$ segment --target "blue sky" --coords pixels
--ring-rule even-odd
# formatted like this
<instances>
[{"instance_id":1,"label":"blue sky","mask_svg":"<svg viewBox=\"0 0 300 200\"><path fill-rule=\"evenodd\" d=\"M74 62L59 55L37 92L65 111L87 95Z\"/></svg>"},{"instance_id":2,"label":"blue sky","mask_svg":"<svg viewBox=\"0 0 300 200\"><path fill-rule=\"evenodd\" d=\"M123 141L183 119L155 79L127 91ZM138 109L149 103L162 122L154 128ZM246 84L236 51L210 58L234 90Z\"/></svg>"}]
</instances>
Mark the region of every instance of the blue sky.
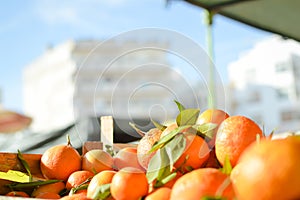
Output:
<instances>
[{"instance_id":1,"label":"blue sky","mask_svg":"<svg viewBox=\"0 0 300 200\"><path fill-rule=\"evenodd\" d=\"M2 91L2 104L6 108L18 111L22 111L22 72L25 66L42 54L49 45L54 46L67 40L72 39L105 39L126 31L139 28L149 27L166 28L180 33L190 38L205 48L205 26L203 22L203 10L187 3L179 1L172 2L167 7L165 0L60 0L10 0L2 3L0 9L0 53L1 57L0 78L0 87ZM218 71L225 83L228 82L227 77L227 65L232 61L236 60L241 53L248 50L257 42L270 35L270 34L217 15L214 19L213 29L215 58L215 64Z\"/></svg>"}]
</instances>

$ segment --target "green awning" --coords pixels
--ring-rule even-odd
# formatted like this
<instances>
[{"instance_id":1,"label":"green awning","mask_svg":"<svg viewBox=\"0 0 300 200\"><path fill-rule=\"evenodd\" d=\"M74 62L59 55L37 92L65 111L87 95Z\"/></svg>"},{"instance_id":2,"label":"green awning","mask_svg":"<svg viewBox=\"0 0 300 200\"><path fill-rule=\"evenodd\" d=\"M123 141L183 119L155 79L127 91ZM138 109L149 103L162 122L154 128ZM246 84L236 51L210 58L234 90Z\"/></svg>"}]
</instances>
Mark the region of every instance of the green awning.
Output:
<instances>
[{"instance_id":1,"label":"green awning","mask_svg":"<svg viewBox=\"0 0 300 200\"><path fill-rule=\"evenodd\" d=\"M300 0L183 0L194 5L204 8L208 10L243 23L263 30L281 35L284 37L289 38L300 41L300 27L299 23L300 17Z\"/></svg>"}]
</instances>

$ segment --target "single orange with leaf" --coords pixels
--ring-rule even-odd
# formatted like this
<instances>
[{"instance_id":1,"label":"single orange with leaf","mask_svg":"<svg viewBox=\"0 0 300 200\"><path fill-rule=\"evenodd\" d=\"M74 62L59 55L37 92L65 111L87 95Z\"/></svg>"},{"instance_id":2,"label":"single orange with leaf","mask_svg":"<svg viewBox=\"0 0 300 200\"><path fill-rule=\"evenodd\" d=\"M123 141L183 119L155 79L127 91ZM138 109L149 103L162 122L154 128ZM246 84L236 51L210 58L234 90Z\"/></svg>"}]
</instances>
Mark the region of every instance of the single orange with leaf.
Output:
<instances>
[{"instance_id":1,"label":"single orange with leaf","mask_svg":"<svg viewBox=\"0 0 300 200\"><path fill-rule=\"evenodd\" d=\"M223 173L219 170L214 168L200 168L187 173L180 177L175 183L171 191L170 200L184 199L197 200L201 199L205 197L218 197L218 198L222 197L228 200L234 199L235 195L229 176Z\"/></svg>"},{"instance_id":2,"label":"single orange with leaf","mask_svg":"<svg viewBox=\"0 0 300 200\"><path fill-rule=\"evenodd\" d=\"M209 158L210 150L207 144L203 138L193 133L183 133L186 143L185 149L174 165L175 168L180 168L184 171L188 171L194 169L200 168L208 159Z\"/></svg>"},{"instance_id":3,"label":"single orange with leaf","mask_svg":"<svg viewBox=\"0 0 300 200\"><path fill-rule=\"evenodd\" d=\"M209 147L212 148L215 146L215 142L217 131L219 126L223 121L229 117L229 114L224 111L220 109L208 109L206 110L200 114L197 120L197 124L199 124L212 123L216 125L211 136L211 137L208 142Z\"/></svg>"},{"instance_id":4,"label":"single orange with leaf","mask_svg":"<svg viewBox=\"0 0 300 200\"><path fill-rule=\"evenodd\" d=\"M92 199L99 195L99 187L106 185L111 183L113 178L117 172L112 170L104 170L95 175L92 179L88 186L87 191L87 197ZM110 194L106 195L109 196L110 196ZM109 190L109 187L108 188Z\"/></svg>"},{"instance_id":5,"label":"single orange with leaf","mask_svg":"<svg viewBox=\"0 0 300 200\"><path fill-rule=\"evenodd\" d=\"M217 132L215 146L216 156L220 163L223 165L227 156L230 161L232 166L235 166L240 156L245 149L252 143L257 139L257 135L262 138L263 137L263 133L260 127L251 119L244 116L231 116L224 120L219 127Z\"/></svg>"},{"instance_id":6,"label":"single orange with leaf","mask_svg":"<svg viewBox=\"0 0 300 200\"><path fill-rule=\"evenodd\" d=\"M66 189L68 190L72 190L70 189L75 188L81 185L82 184L88 184L94 175L95 174L91 172L86 170L79 170L81 171L76 171L71 174L68 178L66 184Z\"/></svg>"}]
</instances>

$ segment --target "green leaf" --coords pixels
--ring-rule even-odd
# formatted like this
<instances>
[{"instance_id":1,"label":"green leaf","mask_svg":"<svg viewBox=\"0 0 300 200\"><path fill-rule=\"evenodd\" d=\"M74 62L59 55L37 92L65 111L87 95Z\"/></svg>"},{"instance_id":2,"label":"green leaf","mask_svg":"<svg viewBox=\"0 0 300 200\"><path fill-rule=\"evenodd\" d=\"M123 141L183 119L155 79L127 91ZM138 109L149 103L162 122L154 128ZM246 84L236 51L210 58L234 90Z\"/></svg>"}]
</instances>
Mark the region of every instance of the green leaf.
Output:
<instances>
[{"instance_id":1,"label":"green leaf","mask_svg":"<svg viewBox=\"0 0 300 200\"><path fill-rule=\"evenodd\" d=\"M273 139L272 138L275 132L275 129L273 129L269 135L267 136L269 139Z\"/></svg>"},{"instance_id":2,"label":"green leaf","mask_svg":"<svg viewBox=\"0 0 300 200\"><path fill-rule=\"evenodd\" d=\"M15 183L7 184L6 186L14 190L15 189L16 189L33 188L38 186L54 183L58 182L62 182L62 180L50 180L40 181L41 180L37 181L28 182L20 183Z\"/></svg>"},{"instance_id":3,"label":"green leaf","mask_svg":"<svg viewBox=\"0 0 300 200\"><path fill-rule=\"evenodd\" d=\"M232 171L232 167L229 156L227 154L224 161L223 169L222 167L221 169L222 173L229 175L230 175L231 171Z\"/></svg>"},{"instance_id":4,"label":"green leaf","mask_svg":"<svg viewBox=\"0 0 300 200\"><path fill-rule=\"evenodd\" d=\"M151 183L156 179L158 179L166 173L165 171L168 170L170 170L170 163L168 155L164 148L160 149L159 149L150 160L147 171L146 175L149 183Z\"/></svg>"},{"instance_id":5,"label":"green leaf","mask_svg":"<svg viewBox=\"0 0 300 200\"><path fill-rule=\"evenodd\" d=\"M106 199L111 195L110 190L110 185L112 184L108 183L110 184L105 184L98 186L94 195L92 198L92 199L97 200L104 200Z\"/></svg>"},{"instance_id":6,"label":"green leaf","mask_svg":"<svg viewBox=\"0 0 300 200\"><path fill-rule=\"evenodd\" d=\"M174 172L170 174L161 180L161 182L163 185L174 179L177 175L177 172Z\"/></svg>"},{"instance_id":7,"label":"green leaf","mask_svg":"<svg viewBox=\"0 0 300 200\"><path fill-rule=\"evenodd\" d=\"M160 187L172 180L176 177L177 173L178 172L173 172L163 178L162 180L157 180L154 186L156 188Z\"/></svg>"},{"instance_id":8,"label":"green leaf","mask_svg":"<svg viewBox=\"0 0 300 200\"><path fill-rule=\"evenodd\" d=\"M155 127L162 131L163 131L168 127L166 126L161 124L152 119L151 120Z\"/></svg>"},{"instance_id":9,"label":"green leaf","mask_svg":"<svg viewBox=\"0 0 300 200\"><path fill-rule=\"evenodd\" d=\"M174 101L176 104L180 113L182 111L185 110L185 107L179 102L175 100Z\"/></svg>"},{"instance_id":10,"label":"green leaf","mask_svg":"<svg viewBox=\"0 0 300 200\"><path fill-rule=\"evenodd\" d=\"M212 139L214 135L214 131L216 127L217 128L218 125L213 123L206 123L202 124L197 124L192 127L195 128L197 130L197 134L204 138L207 138Z\"/></svg>"},{"instance_id":11,"label":"green leaf","mask_svg":"<svg viewBox=\"0 0 300 200\"><path fill-rule=\"evenodd\" d=\"M165 181L167 181L171 173L172 175L173 164L177 161L184 151L186 146L186 141L182 133L177 135L174 138L163 147L156 152L150 161L147 172L147 178L149 183L154 182L152 181L157 180L157 182L156 186L162 185L161 184Z\"/></svg>"},{"instance_id":12,"label":"green leaf","mask_svg":"<svg viewBox=\"0 0 300 200\"><path fill-rule=\"evenodd\" d=\"M29 182L30 180L30 179L28 175L22 172L13 170L10 170L6 172L0 172L0 179L13 181L14 182L20 182L18 183Z\"/></svg>"},{"instance_id":13,"label":"green leaf","mask_svg":"<svg viewBox=\"0 0 300 200\"><path fill-rule=\"evenodd\" d=\"M168 177L172 172L172 167L171 169L170 165L166 165L168 166L162 166L162 167L158 172L158 176L156 178L157 181L160 182L166 177Z\"/></svg>"},{"instance_id":14,"label":"green leaf","mask_svg":"<svg viewBox=\"0 0 300 200\"><path fill-rule=\"evenodd\" d=\"M184 126L178 127L173 130L168 134L164 136L154 144L152 148L150 149L149 153L151 153L161 148L166 144L172 140L177 134L185 129L192 127L189 125L186 126Z\"/></svg>"},{"instance_id":15,"label":"green leaf","mask_svg":"<svg viewBox=\"0 0 300 200\"><path fill-rule=\"evenodd\" d=\"M84 190L88 188L88 184L83 184L85 185L82 185L75 187L70 190L70 194L74 194L78 191L80 190Z\"/></svg>"},{"instance_id":16,"label":"green leaf","mask_svg":"<svg viewBox=\"0 0 300 200\"><path fill-rule=\"evenodd\" d=\"M90 177L88 178L80 184L77 186L71 189L70 192L71 194L75 194L76 192L80 190L87 189L88 185L92 178L93 177Z\"/></svg>"},{"instance_id":17,"label":"green leaf","mask_svg":"<svg viewBox=\"0 0 300 200\"><path fill-rule=\"evenodd\" d=\"M182 111L181 111L177 117L176 120L178 126L191 125L195 125L196 122L198 118L200 111L199 109L187 109Z\"/></svg>"},{"instance_id":18,"label":"green leaf","mask_svg":"<svg viewBox=\"0 0 300 200\"><path fill-rule=\"evenodd\" d=\"M202 197L201 200L226 200L226 198L222 197L216 197L208 196L204 196L206 197Z\"/></svg>"},{"instance_id":19,"label":"green leaf","mask_svg":"<svg viewBox=\"0 0 300 200\"><path fill-rule=\"evenodd\" d=\"M27 172L29 177L29 182L33 181L32 180L32 176L29 165L28 164L26 160L24 159L22 154L20 150L18 148L18 152L17 156L20 161L25 169L26 169Z\"/></svg>"},{"instance_id":20,"label":"green leaf","mask_svg":"<svg viewBox=\"0 0 300 200\"><path fill-rule=\"evenodd\" d=\"M177 134L173 139L164 146L164 148L168 155L170 162L171 168L172 168L174 164L179 158L183 153L185 149L186 145L186 141L183 134Z\"/></svg>"}]
</instances>

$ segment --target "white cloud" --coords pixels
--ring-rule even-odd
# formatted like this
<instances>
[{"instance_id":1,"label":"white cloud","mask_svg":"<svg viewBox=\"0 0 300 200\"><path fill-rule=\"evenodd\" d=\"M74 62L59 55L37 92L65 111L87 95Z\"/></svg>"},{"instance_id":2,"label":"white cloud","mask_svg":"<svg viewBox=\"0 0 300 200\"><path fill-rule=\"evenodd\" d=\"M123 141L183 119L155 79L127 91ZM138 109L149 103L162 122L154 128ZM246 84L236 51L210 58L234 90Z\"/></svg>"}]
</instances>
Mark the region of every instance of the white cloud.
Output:
<instances>
[{"instance_id":1,"label":"white cloud","mask_svg":"<svg viewBox=\"0 0 300 200\"><path fill-rule=\"evenodd\" d=\"M78 30L84 30L91 33L99 35L107 35L107 33L111 34L112 32L116 32L116 29L126 26L128 24L130 24L133 19L123 16L121 11L126 7L133 5L137 1L117 0L36 0L34 6L34 10L35 14L41 21L47 25L54 26L59 25L63 25L67 28L74 28Z\"/></svg>"},{"instance_id":2,"label":"white cloud","mask_svg":"<svg viewBox=\"0 0 300 200\"><path fill-rule=\"evenodd\" d=\"M106 20L110 17L109 8L122 6L124 4L124 0L112 0L108 1L104 0L99 1L95 0L71 0L73 1L67 0L37 0L35 3L35 11L38 17L46 23L50 25L58 24L62 24L76 25L81 24L87 22L86 18L90 19L94 17L94 19L101 20Z\"/></svg>"}]
</instances>

